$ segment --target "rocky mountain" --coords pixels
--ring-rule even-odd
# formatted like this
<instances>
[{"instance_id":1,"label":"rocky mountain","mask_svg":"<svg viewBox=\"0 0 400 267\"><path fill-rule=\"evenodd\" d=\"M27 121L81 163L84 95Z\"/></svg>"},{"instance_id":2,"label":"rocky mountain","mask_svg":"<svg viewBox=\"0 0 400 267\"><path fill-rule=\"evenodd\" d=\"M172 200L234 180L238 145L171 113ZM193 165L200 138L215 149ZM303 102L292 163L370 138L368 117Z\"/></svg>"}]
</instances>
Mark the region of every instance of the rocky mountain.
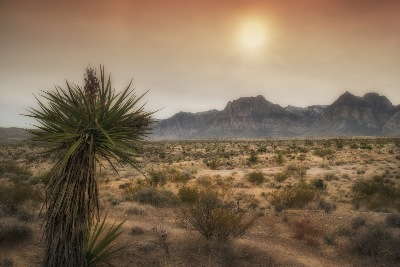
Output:
<instances>
[{"instance_id":1,"label":"rocky mountain","mask_svg":"<svg viewBox=\"0 0 400 267\"><path fill-rule=\"evenodd\" d=\"M333 103L326 108L318 117L308 133L309 135L324 136L328 135L341 136L364 135L382 135L386 133L391 132L395 129L394 125L390 126L390 124L385 131L383 128L388 121L399 109L393 105L387 98L376 93L369 93L361 97L356 96L348 92L347 92L342 95Z\"/></svg>"},{"instance_id":2,"label":"rocky mountain","mask_svg":"<svg viewBox=\"0 0 400 267\"><path fill-rule=\"evenodd\" d=\"M279 105L271 103L262 96L250 97L243 97L229 102L222 111L212 110L204 112L194 113L180 112L169 118L155 123L153 137L159 139L189 139L212 138L248 138L271 137L330 136L377 135L400 135L400 106L394 106L387 98L376 93L369 93L361 97L346 92L330 105L326 106L320 105L310 106L305 108L290 106L284 108Z\"/></svg>"},{"instance_id":3,"label":"rocky mountain","mask_svg":"<svg viewBox=\"0 0 400 267\"><path fill-rule=\"evenodd\" d=\"M163 120L156 124L154 128L154 135L156 138L169 139L217 138L247 137L252 138L270 136L296 136L301 134L307 130L305 119L300 115L290 112L279 106L268 101L261 95L256 97L245 97L229 102L223 110L219 111L215 110L193 114L182 112L176 114L169 119Z\"/></svg>"}]
</instances>

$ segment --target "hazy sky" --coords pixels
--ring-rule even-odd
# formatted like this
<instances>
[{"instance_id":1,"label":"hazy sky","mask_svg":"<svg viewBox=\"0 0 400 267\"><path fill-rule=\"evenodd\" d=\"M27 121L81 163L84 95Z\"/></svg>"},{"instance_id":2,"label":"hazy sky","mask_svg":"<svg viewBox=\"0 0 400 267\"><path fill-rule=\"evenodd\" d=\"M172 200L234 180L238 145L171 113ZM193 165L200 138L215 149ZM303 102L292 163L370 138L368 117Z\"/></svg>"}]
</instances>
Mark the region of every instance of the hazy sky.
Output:
<instances>
[{"instance_id":1,"label":"hazy sky","mask_svg":"<svg viewBox=\"0 0 400 267\"><path fill-rule=\"evenodd\" d=\"M166 118L180 111L196 112L212 109L223 109L227 102L242 96L255 96L261 94L268 100L281 106L294 105L303 107L315 104L329 104L347 90L359 96L372 91L385 95L395 104L400 104L400 0L284 0L242 1L228 0L175 1L159 0L82 0L78 1L0 0L0 127L27 127L33 122L20 115L29 106L37 106L33 94L39 94L41 90L52 90L54 85L65 86L65 80L82 85L85 68L90 64L95 67L105 64L106 72L110 72L116 89L122 89L133 78L134 87L140 93L150 90L146 98L148 111L164 108L156 114L156 118Z\"/></svg>"}]
</instances>

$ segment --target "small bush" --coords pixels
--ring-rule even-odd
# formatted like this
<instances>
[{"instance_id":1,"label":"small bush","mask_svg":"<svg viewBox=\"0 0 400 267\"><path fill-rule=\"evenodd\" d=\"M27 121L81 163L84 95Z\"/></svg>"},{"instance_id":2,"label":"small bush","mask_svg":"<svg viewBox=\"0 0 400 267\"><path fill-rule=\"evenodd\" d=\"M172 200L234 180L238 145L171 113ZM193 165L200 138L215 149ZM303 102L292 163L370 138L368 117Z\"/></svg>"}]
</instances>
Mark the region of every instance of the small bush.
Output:
<instances>
[{"instance_id":1,"label":"small bush","mask_svg":"<svg viewBox=\"0 0 400 267\"><path fill-rule=\"evenodd\" d=\"M303 240L309 245L313 245L313 246L318 244L317 238L321 237L322 232L320 229L315 226L308 220L304 220L300 221L294 222L293 226L294 236L296 239Z\"/></svg>"},{"instance_id":2,"label":"small bush","mask_svg":"<svg viewBox=\"0 0 400 267\"><path fill-rule=\"evenodd\" d=\"M311 182L311 183L316 189L320 190L324 190L328 187L327 186L322 179L316 178L318 179L313 179Z\"/></svg>"},{"instance_id":3,"label":"small bush","mask_svg":"<svg viewBox=\"0 0 400 267\"><path fill-rule=\"evenodd\" d=\"M276 173L274 176L274 177L277 182L281 182L285 181L288 177L288 173L286 171L282 171L284 172Z\"/></svg>"},{"instance_id":4,"label":"small bush","mask_svg":"<svg viewBox=\"0 0 400 267\"><path fill-rule=\"evenodd\" d=\"M296 208L302 208L310 202L315 199L317 193L315 189L312 185L308 184L303 181L301 181L290 188L289 186L276 191L271 194L271 204L276 207L280 207L285 209Z\"/></svg>"},{"instance_id":5,"label":"small bush","mask_svg":"<svg viewBox=\"0 0 400 267\"><path fill-rule=\"evenodd\" d=\"M324 179L327 181L338 180L338 177L333 173L327 173L324 175Z\"/></svg>"},{"instance_id":6,"label":"small bush","mask_svg":"<svg viewBox=\"0 0 400 267\"><path fill-rule=\"evenodd\" d=\"M25 202L31 201L36 204L42 200L42 196L39 190L35 189L31 186L26 184L20 183L15 183L10 186L0 186L0 208L2 207L3 211L10 214L16 214L20 208Z\"/></svg>"},{"instance_id":7,"label":"small bush","mask_svg":"<svg viewBox=\"0 0 400 267\"><path fill-rule=\"evenodd\" d=\"M355 205L361 205L365 206L369 210L379 211L383 209L394 209L400 211L400 188L394 184L380 176L376 176L371 179L364 181L360 180L356 181L352 188L353 195L352 200Z\"/></svg>"},{"instance_id":8,"label":"small bush","mask_svg":"<svg viewBox=\"0 0 400 267\"><path fill-rule=\"evenodd\" d=\"M162 190L151 187L152 188L144 188L139 190L132 196L128 196L128 200L133 200L138 202L142 204L149 204L158 207L173 206L178 204L178 198L171 191L167 190Z\"/></svg>"},{"instance_id":9,"label":"small bush","mask_svg":"<svg viewBox=\"0 0 400 267\"><path fill-rule=\"evenodd\" d=\"M391 213L393 214L388 214L385 219L386 225L390 227L400 228L400 214L399 214Z\"/></svg>"},{"instance_id":10,"label":"small bush","mask_svg":"<svg viewBox=\"0 0 400 267\"><path fill-rule=\"evenodd\" d=\"M181 212L181 217L186 229L196 229L204 238L209 239L215 237L220 241L225 242L243 235L249 227L251 227L256 217L247 218L244 213L239 213L230 206L225 203L218 197L217 193L211 190L209 190L200 192L198 200L195 203L182 207Z\"/></svg>"},{"instance_id":11,"label":"small bush","mask_svg":"<svg viewBox=\"0 0 400 267\"><path fill-rule=\"evenodd\" d=\"M254 184L259 185L266 181L263 173L261 172L252 172L248 174L247 179L250 182Z\"/></svg>"},{"instance_id":12,"label":"small bush","mask_svg":"<svg viewBox=\"0 0 400 267\"><path fill-rule=\"evenodd\" d=\"M248 159L248 165L251 165L257 163L258 159L258 157L255 151L252 150Z\"/></svg>"},{"instance_id":13,"label":"small bush","mask_svg":"<svg viewBox=\"0 0 400 267\"><path fill-rule=\"evenodd\" d=\"M165 172L160 170L159 171L153 170L152 169L149 173L150 179L150 185L152 186L156 186L161 185L159 186L164 186L167 181L167 177Z\"/></svg>"},{"instance_id":14,"label":"small bush","mask_svg":"<svg viewBox=\"0 0 400 267\"><path fill-rule=\"evenodd\" d=\"M199 192L196 188L192 188L187 186L184 186L179 189L178 195L183 203L192 203L196 202L199 197Z\"/></svg>"},{"instance_id":15,"label":"small bush","mask_svg":"<svg viewBox=\"0 0 400 267\"><path fill-rule=\"evenodd\" d=\"M314 151L314 155L324 158L330 156L331 156L335 154L335 151L330 149L317 149Z\"/></svg>"},{"instance_id":16,"label":"small bush","mask_svg":"<svg viewBox=\"0 0 400 267\"><path fill-rule=\"evenodd\" d=\"M0 163L0 175L8 173L8 174L23 175L29 176L32 174L28 167L22 167L14 161L8 160L10 161L4 161Z\"/></svg>"},{"instance_id":17,"label":"small bush","mask_svg":"<svg viewBox=\"0 0 400 267\"><path fill-rule=\"evenodd\" d=\"M366 225L366 219L362 217L358 216L359 217L354 218L351 222L352 229L356 230L360 228L361 227Z\"/></svg>"},{"instance_id":18,"label":"small bush","mask_svg":"<svg viewBox=\"0 0 400 267\"><path fill-rule=\"evenodd\" d=\"M376 224L366 228L359 234L350 240L350 246L351 250L358 254L362 256L370 256L375 258L384 259L389 261L400 262L400 237L393 234L381 224Z\"/></svg>"},{"instance_id":19,"label":"small bush","mask_svg":"<svg viewBox=\"0 0 400 267\"><path fill-rule=\"evenodd\" d=\"M329 213L335 210L336 209L336 205L326 201L322 199L318 203L318 208L324 210L325 213Z\"/></svg>"},{"instance_id":20,"label":"small bush","mask_svg":"<svg viewBox=\"0 0 400 267\"><path fill-rule=\"evenodd\" d=\"M6 220L0 222L0 243L1 245L6 244L18 243L20 242L29 240L32 236L33 232L31 228L25 224L13 221Z\"/></svg>"},{"instance_id":21,"label":"small bush","mask_svg":"<svg viewBox=\"0 0 400 267\"><path fill-rule=\"evenodd\" d=\"M141 235L145 232L144 231L141 227L136 226L131 229L131 234L134 235Z\"/></svg>"},{"instance_id":22,"label":"small bush","mask_svg":"<svg viewBox=\"0 0 400 267\"><path fill-rule=\"evenodd\" d=\"M39 181L44 184L46 185L48 184L50 180L51 174L50 172L45 172L41 174L38 177Z\"/></svg>"}]
</instances>

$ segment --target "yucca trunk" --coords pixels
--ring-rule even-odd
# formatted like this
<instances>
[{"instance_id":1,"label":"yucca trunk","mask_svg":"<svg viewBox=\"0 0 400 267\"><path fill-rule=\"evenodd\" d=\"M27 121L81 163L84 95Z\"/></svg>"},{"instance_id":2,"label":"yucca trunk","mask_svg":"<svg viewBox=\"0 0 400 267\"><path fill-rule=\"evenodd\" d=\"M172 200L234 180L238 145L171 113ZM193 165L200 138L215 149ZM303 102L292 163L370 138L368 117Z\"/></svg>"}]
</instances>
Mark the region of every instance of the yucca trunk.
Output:
<instances>
[{"instance_id":1,"label":"yucca trunk","mask_svg":"<svg viewBox=\"0 0 400 267\"><path fill-rule=\"evenodd\" d=\"M91 154L89 145L83 145L75 151L63 166L62 160L54 167L49 185L46 192L48 203L46 218L45 237L45 253L44 266L48 267L77 266L87 266L85 256L85 249L88 235L87 231L91 221L92 211L98 206L98 191L95 176L96 162L92 153Z\"/></svg>"}]
</instances>

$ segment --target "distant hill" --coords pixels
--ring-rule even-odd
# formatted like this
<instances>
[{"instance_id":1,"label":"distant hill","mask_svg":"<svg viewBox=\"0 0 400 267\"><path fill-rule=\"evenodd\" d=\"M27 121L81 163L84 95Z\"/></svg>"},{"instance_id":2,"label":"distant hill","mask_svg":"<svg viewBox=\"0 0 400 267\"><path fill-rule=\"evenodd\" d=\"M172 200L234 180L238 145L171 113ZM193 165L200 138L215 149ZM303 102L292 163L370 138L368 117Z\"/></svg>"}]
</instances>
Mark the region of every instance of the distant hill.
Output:
<instances>
[{"instance_id":1,"label":"distant hill","mask_svg":"<svg viewBox=\"0 0 400 267\"><path fill-rule=\"evenodd\" d=\"M229 102L222 111L214 110L196 113L180 112L167 119L159 121L153 125L154 131L153 138L160 139L189 139L212 138L249 138L272 137L304 137L371 136L400 135L400 106L394 106L387 98L376 93L369 93L361 97L346 92L329 106L317 105L304 108L289 106L284 108L267 100L262 96L250 97L243 97Z\"/></svg>"},{"instance_id":2,"label":"distant hill","mask_svg":"<svg viewBox=\"0 0 400 267\"><path fill-rule=\"evenodd\" d=\"M8 128L0 127L0 143L5 143L16 142L24 140L30 138L32 135L25 130L25 129L14 127Z\"/></svg>"}]
</instances>

